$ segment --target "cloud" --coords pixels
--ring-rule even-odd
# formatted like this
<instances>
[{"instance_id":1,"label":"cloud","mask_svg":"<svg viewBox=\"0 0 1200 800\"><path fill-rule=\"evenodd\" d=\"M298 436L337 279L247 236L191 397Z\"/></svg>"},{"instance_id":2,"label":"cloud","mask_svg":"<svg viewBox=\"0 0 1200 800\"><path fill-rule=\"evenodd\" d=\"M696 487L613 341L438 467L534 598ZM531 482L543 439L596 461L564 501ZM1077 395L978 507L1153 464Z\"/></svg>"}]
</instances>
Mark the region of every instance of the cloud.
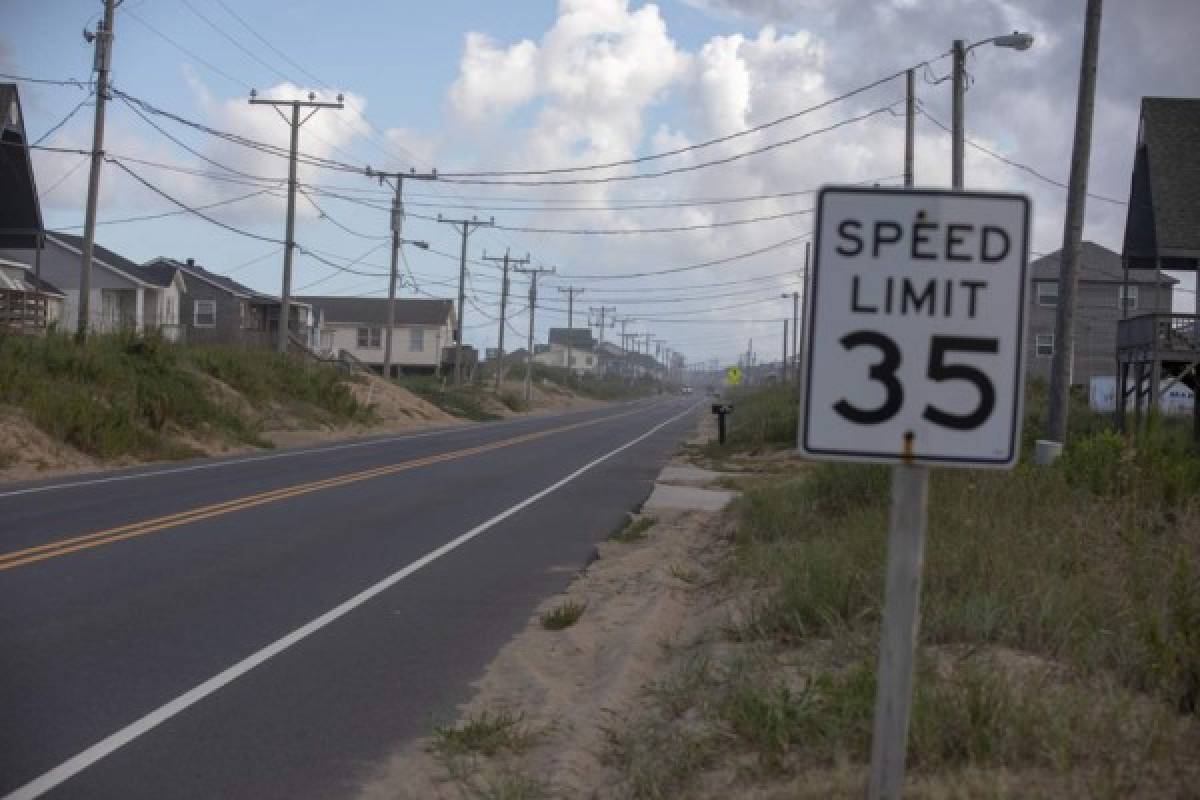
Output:
<instances>
[{"instance_id":1,"label":"cloud","mask_svg":"<svg viewBox=\"0 0 1200 800\"><path fill-rule=\"evenodd\" d=\"M449 108L457 118L466 122L477 123L487 120L495 121L534 96L537 82L537 45L527 40L507 48L499 48L489 36L469 31L466 36L464 54L460 63L460 75L449 90Z\"/></svg>"}]
</instances>

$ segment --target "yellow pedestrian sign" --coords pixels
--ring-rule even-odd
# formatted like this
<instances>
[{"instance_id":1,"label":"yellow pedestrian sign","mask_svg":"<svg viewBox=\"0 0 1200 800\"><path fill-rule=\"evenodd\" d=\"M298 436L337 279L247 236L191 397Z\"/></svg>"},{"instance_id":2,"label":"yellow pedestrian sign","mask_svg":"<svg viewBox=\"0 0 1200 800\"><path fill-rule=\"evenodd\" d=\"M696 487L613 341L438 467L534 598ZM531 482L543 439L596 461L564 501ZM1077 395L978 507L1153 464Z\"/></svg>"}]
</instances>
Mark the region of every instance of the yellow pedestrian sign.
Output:
<instances>
[{"instance_id":1,"label":"yellow pedestrian sign","mask_svg":"<svg viewBox=\"0 0 1200 800\"><path fill-rule=\"evenodd\" d=\"M743 376L740 367L736 366L727 367L725 378L728 385L732 386L736 386L740 384Z\"/></svg>"}]
</instances>

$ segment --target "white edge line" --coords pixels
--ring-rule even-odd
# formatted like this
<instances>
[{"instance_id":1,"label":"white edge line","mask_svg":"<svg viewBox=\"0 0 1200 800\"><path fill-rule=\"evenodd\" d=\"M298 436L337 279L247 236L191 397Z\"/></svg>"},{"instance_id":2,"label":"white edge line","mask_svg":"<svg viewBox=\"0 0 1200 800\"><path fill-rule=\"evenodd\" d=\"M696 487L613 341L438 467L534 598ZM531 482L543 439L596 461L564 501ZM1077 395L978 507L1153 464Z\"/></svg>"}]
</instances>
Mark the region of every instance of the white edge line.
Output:
<instances>
[{"instance_id":1,"label":"white edge line","mask_svg":"<svg viewBox=\"0 0 1200 800\"><path fill-rule=\"evenodd\" d=\"M0 492L0 499L23 495L102 484L155 477L257 462L392 443L460 432L505 426L535 419L540 417L522 417L465 425L440 428L435 430L306 448L253 456L161 469L59 483ZM559 417L585 413L596 409L583 409L554 416ZM634 405L645 401L639 399L628 403Z\"/></svg>"},{"instance_id":2,"label":"white edge line","mask_svg":"<svg viewBox=\"0 0 1200 800\"><path fill-rule=\"evenodd\" d=\"M267 661L361 606L409 576L567 484L605 461L648 438L663 428L694 411L697 405L692 405L637 437L588 463L556 482L444 544L307 623L100 741L7 795L1 800L33 800L79 773Z\"/></svg>"}]
</instances>

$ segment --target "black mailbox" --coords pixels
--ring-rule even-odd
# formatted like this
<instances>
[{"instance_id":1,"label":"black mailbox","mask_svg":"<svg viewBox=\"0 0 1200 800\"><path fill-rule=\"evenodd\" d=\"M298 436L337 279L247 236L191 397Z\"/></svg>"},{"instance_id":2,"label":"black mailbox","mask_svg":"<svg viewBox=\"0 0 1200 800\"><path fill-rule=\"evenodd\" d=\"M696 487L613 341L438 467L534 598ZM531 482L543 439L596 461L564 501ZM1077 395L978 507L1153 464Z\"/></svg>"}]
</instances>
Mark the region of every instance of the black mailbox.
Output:
<instances>
[{"instance_id":1,"label":"black mailbox","mask_svg":"<svg viewBox=\"0 0 1200 800\"><path fill-rule=\"evenodd\" d=\"M718 422L718 438L720 444L724 444L726 437L726 416L732 413L734 409L733 404L726 404L714 403L711 407L712 413L717 416Z\"/></svg>"}]
</instances>

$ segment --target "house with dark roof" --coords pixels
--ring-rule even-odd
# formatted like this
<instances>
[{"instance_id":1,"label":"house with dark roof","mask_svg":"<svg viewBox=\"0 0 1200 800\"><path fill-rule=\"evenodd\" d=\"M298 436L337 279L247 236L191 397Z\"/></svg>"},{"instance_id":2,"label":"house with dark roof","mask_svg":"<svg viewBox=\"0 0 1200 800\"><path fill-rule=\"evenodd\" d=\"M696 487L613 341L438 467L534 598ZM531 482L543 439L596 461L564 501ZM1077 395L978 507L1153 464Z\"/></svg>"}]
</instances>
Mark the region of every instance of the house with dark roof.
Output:
<instances>
[{"instance_id":1,"label":"house with dark roof","mask_svg":"<svg viewBox=\"0 0 1200 800\"><path fill-rule=\"evenodd\" d=\"M1140 109L1122 255L1126 274L1133 282L1159 270L1200 271L1200 98L1143 97ZM1116 403L1118 425L1123 427L1127 404L1132 398L1135 418L1140 418L1142 407L1168 407L1171 393L1181 391L1180 383L1195 395L1200 389L1200 295L1194 292L1192 314L1176 314L1170 307L1144 310L1118 322L1119 385L1125 402ZM1200 441L1200 404L1193 404L1193 435Z\"/></svg>"},{"instance_id":2,"label":"house with dark roof","mask_svg":"<svg viewBox=\"0 0 1200 800\"><path fill-rule=\"evenodd\" d=\"M0 83L0 188L0 248L35 251L43 224L18 89L15 83Z\"/></svg>"},{"instance_id":3,"label":"house with dark roof","mask_svg":"<svg viewBox=\"0 0 1200 800\"><path fill-rule=\"evenodd\" d=\"M1142 97L1122 256L1128 268L1196 271L1200 263L1200 98Z\"/></svg>"},{"instance_id":4,"label":"house with dark roof","mask_svg":"<svg viewBox=\"0 0 1200 800\"><path fill-rule=\"evenodd\" d=\"M1120 255L1094 242L1084 241L1081 245L1076 310L1074 321L1074 346L1071 385L1090 386L1092 378L1111 378L1116 375L1117 329L1119 321L1126 316L1171 311L1174 285L1179 281L1158 270L1133 271L1127 284ZM1059 290L1060 250L1032 261L1030 272L1032 287L1026 353L1027 374L1049 380L1056 345L1055 330Z\"/></svg>"},{"instance_id":5,"label":"house with dark roof","mask_svg":"<svg viewBox=\"0 0 1200 800\"><path fill-rule=\"evenodd\" d=\"M178 338L180 334L179 315L182 296L186 289L183 274L172 266L140 265L96 243L93 253L89 299L89 330L100 333L110 333L122 330L157 331L170 338ZM38 254L31 248L0 248L0 257L31 265L37 254L41 278L62 290L64 297L61 319L62 326L73 331L78 323L82 237L59 233L46 233L43 248Z\"/></svg>"},{"instance_id":6,"label":"house with dark roof","mask_svg":"<svg viewBox=\"0 0 1200 800\"><path fill-rule=\"evenodd\" d=\"M227 276L204 267L191 258L182 261L166 258L159 258L148 263L146 268L161 267L179 270L185 277L187 286L181 301L181 324L186 342L272 346L278 333L281 302L277 297L257 291ZM290 331L311 347L310 334L312 315L311 305L293 298L290 317Z\"/></svg>"},{"instance_id":7,"label":"house with dark roof","mask_svg":"<svg viewBox=\"0 0 1200 800\"><path fill-rule=\"evenodd\" d=\"M41 276L39 246L43 224L17 85L10 83L0 83L0 247L28 254L28 258L0 259L0 331L40 334L51 326L60 324L65 295Z\"/></svg>"},{"instance_id":8,"label":"house with dark roof","mask_svg":"<svg viewBox=\"0 0 1200 800\"><path fill-rule=\"evenodd\" d=\"M304 296L298 300L311 305L314 348L320 353L336 356L344 351L372 368L383 370L389 310L387 299L337 296ZM396 298L392 331L392 363L399 373L429 373L453 361L455 320L453 300L426 298ZM466 363L473 363L474 351L464 347Z\"/></svg>"},{"instance_id":9,"label":"house with dark roof","mask_svg":"<svg viewBox=\"0 0 1200 800\"><path fill-rule=\"evenodd\" d=\"M600 359L594 351L595 343L590 328L577 329L571 328L551 328L548 335L548 345L536 345L535 361L540 364L563 368L569 367L578 375L586 375L595 374L600 367Z\"/></svg>"}]
</instances>

